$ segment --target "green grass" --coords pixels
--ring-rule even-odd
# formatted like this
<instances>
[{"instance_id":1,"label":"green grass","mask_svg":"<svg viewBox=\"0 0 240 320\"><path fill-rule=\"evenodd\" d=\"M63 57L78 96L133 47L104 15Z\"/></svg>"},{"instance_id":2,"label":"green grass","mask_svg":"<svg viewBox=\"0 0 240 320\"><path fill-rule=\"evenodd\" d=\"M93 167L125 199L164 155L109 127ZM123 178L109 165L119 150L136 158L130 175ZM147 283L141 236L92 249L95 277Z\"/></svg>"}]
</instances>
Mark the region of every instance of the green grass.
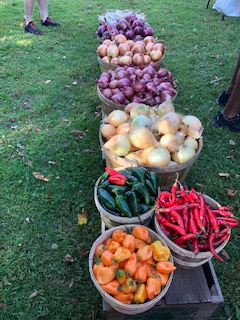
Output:
<instances>
[{"instance_id":1,"label":"green grass","mask_svg":"<svg viewBox=\"0 0 240 320\"><path fill-rule=\"evenodd\" d=\"M1 263L0 274L0 318L6 320L33 320L102 319L101 298L91 281L88 269L88 252L101 231L99 215L93 200L94 183L103 171L98 136L100 117L99 101L96 91L95 79L99 77L100 71L96 57L97 40L95 34L98 24L97 16L109 9L126 9L139 10L145 13L148 21L154 28L159 39L164 39L167 48L164 65L172 72L178 81L179 93L175 103L177 110L198 116L204 124L204 146L198 161L191 170L187 179L188 185L204 192L221 203L230 205L234 213L239 217L239 175L240 139L239 134L212 127L211 122L219 109L214 102L215 98L227 85L233 71L239 50L239 19L227 18L221 22L221 15L210 8L206 10L206 2L198 0L130 1L123 0L111 1L49 1L49 15L61 23L60 29L42 28L45 36L39 37L22 32L23 4L20 0L1 0L0 49L0 200L0 259ZM239 319L240 288L239 283L239 229L235 227L226 250L231 259L222 264L215 260L214 265L226 303L214 319ZM84 207L88 213L87 225L77 226L77 217ZM48 182L34 179L33 172L39 172L48 178ZM34 21L40 28L37 2L35 2ZM235 197L227 196L227 189L238 190ZM72 130L83 131L82 137L73 135ZM230 173L229 178L220 177L218 173ZM217 77L225 77L214 84L210 83ZM67 253L73 258L73 262L66 262ZM57 251L51 248L55 242L58 246ZM36 297L29 296L36 291Z\"/></svg>"}]
</instances>

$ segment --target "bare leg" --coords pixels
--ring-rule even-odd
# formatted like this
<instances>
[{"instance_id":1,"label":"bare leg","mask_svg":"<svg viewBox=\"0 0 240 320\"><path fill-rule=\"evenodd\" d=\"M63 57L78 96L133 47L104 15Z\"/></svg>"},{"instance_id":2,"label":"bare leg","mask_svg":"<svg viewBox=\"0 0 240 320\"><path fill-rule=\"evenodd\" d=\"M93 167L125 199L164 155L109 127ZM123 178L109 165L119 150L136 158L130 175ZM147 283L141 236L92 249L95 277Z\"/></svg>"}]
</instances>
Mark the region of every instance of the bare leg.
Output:
<instances>
[{"instance_id":1,"label":"bare leg","mask_svg":"<svg viewBox=\"0 0 240 320\"><path fill-rule=\"evenodd\" d=\"M234 71L232 78L226 91L226 92L231 94L233 90L233 88L235 84L237 77L238 74L239 76L240 66L240 54Z\"/></svg>"},{"instance_id":2,"label":"bare leg","mask_svg":"<svg viewBox=\"0 0 240 320\"><path fill-rule=\"evenodd\" d=\"M32 20L32 16L34 4L34 0L24 0L24 8L25 20L27 26Z\"/></svg>"},{"instance_id":3,"label":"bare leg","mask_svg":"<svg viewBox=\"0 0 240 320\"><path fill-rule=\"evenodd\" d=\"M237 64L239 67L237 72L236 73L236 68L233 78L235 79L234 81L234 86L233 86L231 95L224 109L223 108L223 113L225 117L230 119L231 118L235 117L239 112L240 114L240 57L238 60L238 64Z\"/></svg>"},{"instance_id":4,"label":"bare leg","mask_svg":"<svg viewBox=\"0 0 240 320\"><path fill-rule=\"evenodd\" d=\"M39 7L40 11L40 16L42 21L44 22L48 17L48 0L38 0Z\"/></svg>"}]
</instances>

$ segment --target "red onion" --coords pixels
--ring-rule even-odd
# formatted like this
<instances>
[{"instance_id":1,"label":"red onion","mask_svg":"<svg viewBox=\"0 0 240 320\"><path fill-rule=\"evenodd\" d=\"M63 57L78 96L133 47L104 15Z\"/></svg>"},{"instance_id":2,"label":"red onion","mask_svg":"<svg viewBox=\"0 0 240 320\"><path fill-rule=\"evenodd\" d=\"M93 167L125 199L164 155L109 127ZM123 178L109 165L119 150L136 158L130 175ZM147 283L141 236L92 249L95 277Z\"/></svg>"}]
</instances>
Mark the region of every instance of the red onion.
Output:
<instances>
[{"instance_id":1,"label":"red onion","mask_svg":"<svg viewBox=\"0 0 240 320\"><path fill-rule=\"evenodd\" d=\"M103 33L107 30L106 29L104 25L100 25L97 30L97 35L100 37L102 37Z\"/></svg>"},{"instance_id":2,"label":"red onion","mask_svg":"<svg viewBox=\"0 0 240 320\"><path fill-rule=\"evenodd\" d=\"M160 68L157 72L157 77L160 78L168 76L168 70L163 68Z\"/></svg>"},{"instance_id":3,"label":"red onion","mask_svg":"<svg viewBox=\"0 0 240 320\"><path fill-rule=\"evenodd\" d=\"M129 30L125 32L127 33L125 35L127 39L134 40L135 36L135 34L133 30Z\"/></svg>"},{"instance_id":4,"label":"red onion","mask_svg":"<svg viewBox=\"0 0 240 320\"><path fill-rule=\"evenodd\" d=\"M130 23L131 25L137 18L136 14L132 13L128 15L124 18Z\"/></svg>"},{"instance_id":5,"label":"red onion","mask_svg":"<svg viewBox=\"0 0 240 320\"><path fill-rule=\"evenodd\" d=\"M96 81L100 89L101 88L103 89L108 88L109 84L108 80L106 81L100 80L100 79Z\"/></svg>"},{"instance_id":6,"label":"red onion","mask_svg":"<svg viewBox=\"0 0 240 320\"><path fill-rule=\"evenodd\" d=\"M144 37L148 36L152 36L154 33L153 29L150 27L144 27L143 32L142 30L142 34Z\"/></svg>"},{"instance_id":7,"label":"red onion","mask_svg":"<svg viewBox=\"0 0 240 320\"><path fill-rule=\"evenodd\" d=\"M102 35L102 39L103 41L107 39L110 39L110 35L109 31L104 31Z\"/></svg>"},{"instance_id":8,"label":"red onion","mask_svg":"<svg viewBox=\"0 0 240 320\"><path fill-rule=\"evenodd\" d=\"M135 75L139 78L141 79L142 78L144 74L143 70L138 68L138 69L135 70Z\"/></svg>"},{"instance_id":9,"label":"red onion","mask_svg":"<svg viewBox=\"0 0 240 320\"><path fill-rule=\"evenodd\" d=\"M143 99L137 96L133 96L131 100L131 102L139 103L143 103Z\"/></svg>"},{"instance_id":10,"label":"red onion","mask_svg":"<svg viewBox=\"0 0 240 320\"><path fill-rule=\"evenodd\" d=\"M136 35L141 35L142 37L143 32L143 28L139 26L136 26L134 29L135 36Z\"/></svg>"},{"instance_id":11,"label":"red onion","mask_svg":"<svg viewBox=\"0 0 240 320\"><path fill-rule=\"evenodd\" d=\"M112 29L110 32L111 36L115 36L119 34L119 31L116 29Z\"/></svg>"},{"instance_id":12,"label":"red onion","mask_svg":"<svg viewBox=\"0 0 240 320\"><path fill-rule=\"evenodd\" d=\"M132 74L129 78L130 82L133 83L136 81L137 77L135 74Z\"/></svg>"},{"instance_id":13,"label":"red onion","mask_svg":"<svg viewBox=\"0 0 240 320\"><path fill-rule=\"evenodd\" d=\"M116 74L120 71L125 71L125 68L120 66L118 66L115 70L115 74Z\"/></svg>"},{"instance_id":14,"label":"red onion","mask_svg":"<svg viewBox=\"0 0 240 320\"><path fill-rule=\"evenodd\" d=\"M145 73L147 73L153 78L155 76L156 72L155 68L151 65L147 66L143 69L144 74Z\"/></svg>"},{"instance_id":15,"label":"red onion","mask_svg":"<svg viewBox=\"0 0 240 320\"><path fill-rule=\"evenodd\" d=\"M143 37L140 35L136 35L134 40L137 41L143 40Z\"/></svg>"},{"instance_id":16,"label":"red onion","mask_svg":"<svg viewBox=\"0 0 240 320\"><path fill-rule=\"evenodd\" d=\"M144 92L145 88L145 84L144 83L141 79L137 79L132 85L134 92L137 93Z\"/></svg>"},{"instance_id":17,"label":"red onion","mask_svg":"<svg viewBox=\"0 0 240 320\"><path fill-rule=\"evenodd\" d=\"M155 78L151 79L153 78L149 75L151 74L145 73L142 78L144 80L147 82L148 82L153 80L154 83ZM156 85L155 82L154 84Z\"/></svg>"},{"instance_id":18,"label":"red onion","mask_svg":"<svg viewBox=\"0 0 240 320\"><path fill-rule=\"evenodd\" d=\"M116 78L117 80L127 77L127 72L125 70L121 70L116 74Z\"/></svg>"},{"instance_id":19,"label":"red onion","mask_svg":"<svg viewBox=\"0 0 240 320\"><path fill-rule=\"evenodd\" d=\"M152 81L153 81L154 85L157 87L162 81L162 79L155 77L154 77Z\"/></svg>"},{"instance_id":20,"label":"red onion","mask_svg":"<svg viewBox=\"0 0 240 320\"><path fill-rule=\"evenodd\" d=\"M116 80L112 80L109 84L109 88L111 89L113 89L117 88L118 84L118 80L114 79Z\"/></svg>"},{"instance_id":21,"label":"red onion","mask_svg":"<svg viewBox=\"0 0 240 320\"><path fill-rule=\"evenodd\" d=\"M107 77L105 78L110 79L110 74L106 72L104 72L100 75L100 79Z\"/></svg>"},{"instance_id":22,"label":"red onion","mask_svg":"<svg viewBox=\"0 0 240 320\"><path fill-rule=\"evenodd\" d=\"M149 92L154 93L156 91L156 87L153 82L148 82L146 85L146 90Z\"/></svg>"},{"instance_id":23,"label":"red onion","mask_svg":"<svg viewBox=\"0 0 240 320\"><path fill-rule=\"evenodd\" d=\"M172 73L168 71L168 76L167 77L169 81L172 81L173 79Z\"/></svg>"},{"instance_id":24,"label":"red onion","mask_svg":"<svg viewBox=\"0 0 240 320\"><path fill-rule=\"evenodd\" d=\"M154 104L160 104L162 101L160 97L159 96L155 96L154 99Z\"/></svg>"},{"instance_id":25,"label":"red onion","mask_svg":"<svg viewBox=\"0 0 240 320\"><path fill-rule=\"evenodd\" d=\"M126 70L128 76L134 75L136 70L134 67L128 67Z\"/></svg>"},{"instance_id":26,"label":"red onion","mask_svg":"<svg viewBox=\"0 0 240 320\"><path fill-rule=\"evenodd\" d=\"M130 80L128 79L130 78L124 77L126 78L122 78L118 80L118 87L121 88L128 86L132 85L131 84Z\"/></svg>"},{"instance_id":27,"label":"red onion","mask_svg":"<svg viewBox=\"0 0 240 320\"><path fill-rule=\"evenodd\" d=\"M138 26L141 27L143 27L144 23L143 20L137 19L132 23L132 27L133 29Z\"/></svg>"},{"instance_id":28,"label":"red onion","mask_svg":"<svg viewBox=\"0 0 240 320\"><path fill-rule=\"evenodd\" d=\"M172 89L172 83L170 82L166 82L166 81L161 83L157 86L157 90L163 91L164 90L170 90L171 87Z\"/></svg>"},{"instance_id":29,"label":"red onion","mask_svg":"<svg viewBox=\"0 0 240 320\"><path fill-rule=\"evenodd\" d=\"M125 35L126 33L124 30L120 29L119 32L119 34Z\"/></svg>"},{"instance_id":30,"label":"red onion","mask_svg":"<svg viewBox=\"0 0 240 320\"><path fill-rule=\"evenodd\" d=\"M169 94L172 98L174 95L175 94L171 91L169 90L165 90L161 92L161 99L162 101L166 101L168 95L169 97Z\"/></svg>"},{"instance_id":31,"label":"red onion","mask_svg":"<svg viewBox=\"0 0 240 320\"><path fill-rule=\"evenodd\" d=\"M106 98L110 100L112 97L113 93L111 89L107 88L103 90L102 93Z\"/></svg>"},{"instance_id":32,"label":"red onion","mask_svg":"<svg viewBox=\"0 0 240 320\"><path fill-rule=\"evenodd\" d=\"M112 23L107 23L107 29L111 31L111 30L116 29L117 29L116 24Z\"/></svg>"},{"instance_id":33,"label":"red onion","mask_svg":"<svg viewBox=\"0 0 240 320\"><path fill-rule=\"evenodd\" d=\"M145 95L144 99L143 100L146 104L151 106L154 105L154 101L155 103L154 98L152 94L153 93L147 92Z\"/></svg>"},{"instance_id":34,"label":"red onion","mask_svg":"<svg viewBox=\"0 0 240 320\"><path fill-rule=\"evenodd\" d=\"M124 104L125 100L125 98L124 94L120 93L118 94L114 94L112 97L112 101L118 104Z\"/></svg>"},{"instance_id":35,"label":"red onion","mask_svg":"<svg viewBox=\"0 0 240 320\"><path fill-rule=\"evenodd\" d=\"M118 19L117 26L116 24L118 30L125 30L129 29L129 24L127 20L125 19L120 19L119 21Z\"/></svg>"},{"instance_id":36,"label":"red onion","mask_svg":"<svg viewBox=\"0 0 240 320\"><path fill-rule=\"evenodd\" d=\"M127 86L123 88L122 92L125 96L128 100L129 99L134 95L134 91L132 87L131 86Z\"/></svg>"},{"instance_id":37,"label":"red onion","mask_svg":"<svg viewBox=\"0 0 240 320\"><path fill-rule=\"evenodd\" d=\"M112 89L112 91L114 95L117 94L121 93L121 90L119 88L116 88Z\"/></svg>"}]
</instances>

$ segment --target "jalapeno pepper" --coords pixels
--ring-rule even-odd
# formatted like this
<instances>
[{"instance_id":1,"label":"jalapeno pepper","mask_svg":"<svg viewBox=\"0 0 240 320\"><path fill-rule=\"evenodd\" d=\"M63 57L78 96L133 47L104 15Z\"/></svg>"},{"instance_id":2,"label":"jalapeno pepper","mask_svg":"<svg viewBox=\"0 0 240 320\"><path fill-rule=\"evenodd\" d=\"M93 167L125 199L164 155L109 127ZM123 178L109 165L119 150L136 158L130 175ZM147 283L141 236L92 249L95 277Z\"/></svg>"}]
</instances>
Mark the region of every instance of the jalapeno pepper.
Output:
<instances>
[{"instance_id":1,"label":"jalapeno pepper","mask_svg":"<svg viewBox=\"0 0 240 320\"><path fill-rule=\"evenodd\" d=\"M152 183L149 179L145 179L145 185L149 191L152 196L156 196L157 194L157 189L155 189Z\"/></svg>"},{"instance_id":2,"label":"jalapeno pepper","mask_svg":"<svg viewBox=\"0 0 240 320\"><path fill-rule=\"evenodd\" d=\"M115 200L115 204L118 209L122 215L131 218L132 216L132 215L130 207L125 197L125 195L120 194L120 193L116 191L114 192L116 195Z\"/></svg>"},{"instance_id":3,"label":"jalapeno pepper","mask_svg":"<svg viewBox=\"0 0 240 320\"><path fill-rule=\"evenodd\" d=\"M152 172L149 172L150 181L151 181L155 190L158 189L159 185L159 177L155 172L151 171Z\"/></svg>"},{"instance_id":4,"label":"jalapeno pepper","mask_svg":"<svg viewBox=\"0 0 240 320\"><path fill-rule=\"evenodd\" d=\"M107 191L111 192L109 193L114 193L114 191L117 191L121 193L125 193L128 189L127 186L123 185L124 186L119 185L109 184L107 187Z\"/></svg>"},{"instance_id":5,"label":"jalapeno pepper","mask_svg":"<svg viewBox=\"0 0 240 320\"><path fill-rule=\"evenodd\" d=\"M140 214L140 207L138 199L136 193L133 191L128 191L127 193L126 191L126 196L127 196L130 207L132 209L133 215L137 215Z\"/></svg>"},{"instance_id":6,"label":"jalapeno pepper","mask_svg":"<svg viewBox=\"0 0 240 320\"><path fill-rule=\"evenodd\" d=\"M149 192L147 188L143 183L139 182L139 183L134 184L132 188L132 191L134 191L144 199L144 200L147 205L150 205L151 199L150 193Z\"/></svg>"},{"instance_id":7,"label":"jalapeno pepper","mask_svg":"<svg viewBox=\"0 0 240 320\"><path fill-rule=\"evenodd\" d=\"M101 184L105 182L109 176L110 175L106 172L105 172L100 176L99 181L99 186L101 186Z\"/></svg>"},{"instance_id":8,"label":"jalapeno pepper","mask_svg":"<svg viewBox=\"0 0 240 320\"><path fill-rule=\"evenodd\" d=\"M145 184L145 170L144 172L141 168L137 167L134 167L132 170L132 175L136 177L138 180L140 182L144 184Z\"/></svg>"},{"instance_id":9,"label":"jalapeno pepper","mask_svg":"<svg viewBox=\"0 0 240 320\"><path fill-rule=\"evenodd\" d=\"M108 209L113 210L115 209L115 201L113 196L104 189L103 188L99 188L98 191L98 195L100 203Z\"/></svg>"}]
</instances>

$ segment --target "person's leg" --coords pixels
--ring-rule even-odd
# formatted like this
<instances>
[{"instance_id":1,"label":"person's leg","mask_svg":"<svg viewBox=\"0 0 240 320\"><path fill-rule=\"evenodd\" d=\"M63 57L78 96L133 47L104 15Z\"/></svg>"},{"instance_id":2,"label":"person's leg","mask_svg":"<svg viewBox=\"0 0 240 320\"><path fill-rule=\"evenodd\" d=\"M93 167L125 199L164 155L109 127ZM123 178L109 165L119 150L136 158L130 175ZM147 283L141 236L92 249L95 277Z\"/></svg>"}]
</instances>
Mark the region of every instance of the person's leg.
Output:
<instances>
[{"instance_id":1,"label":"person's leg","mask_svg":"<svg viewBox=\"0 0 240 320\"><path fill-rule=\"evenodd\" d=\"M38 0L38 2L40 10L41 24L44 26L54 26L52 27L60 26L60 24L54 21L50 18L49 19L48 12L48 0Z\"/></svg>"},{"instance_id":2,"label":"person's leg","mask_svg":"<svg viewBox=\"0 0 240 320\"><path fill-rule=\"evenodd\" d=\"M24 0L24 12L25 22L27 26L30 22L32 22L32 16L34 4L34 0Z\"/></svg>"},{"instance_id":3,"label":"person's leg","mask_svg":"<svg viewBox=\"0 0 240 320\"><path fill-rule=\"evenodd\" d=\"M37 35L41 35L44 33L38 29L37 29L32 20L33 20L32 15L33 14L34 0L24 0L24 10L25 24L24 31L30 33L32 33Z\"/></svg>"},{"instance_id":4,"label":"person's leg","mask_svg":"<svg viewBox=\"0 0 240 320\"><path fill-rule=\"evenodd\" d=\"M236 81L236 79L238 72L240 69L240 54L236 65L235 68L232 78L226 90L222 92L220 96L216 99L216 103L222 106L225 106L227 103L231 95L234 85Z\"/></svg>"}]
</instances>

